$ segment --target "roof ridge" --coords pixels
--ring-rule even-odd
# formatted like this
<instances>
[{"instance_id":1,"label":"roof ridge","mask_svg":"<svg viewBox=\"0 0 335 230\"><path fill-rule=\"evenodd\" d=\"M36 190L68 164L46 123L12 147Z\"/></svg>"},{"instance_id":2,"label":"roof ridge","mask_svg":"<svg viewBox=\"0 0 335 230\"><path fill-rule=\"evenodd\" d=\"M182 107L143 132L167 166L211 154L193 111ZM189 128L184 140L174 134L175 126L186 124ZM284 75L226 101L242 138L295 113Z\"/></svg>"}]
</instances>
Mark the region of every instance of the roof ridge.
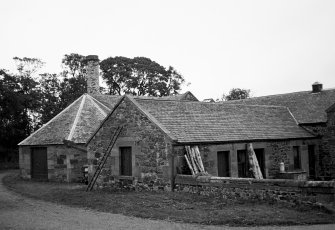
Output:
<instances>
[{"instance_id":1,"label":"roof ridge","mask_svg":"<svg viewBox=\"0 0 335 230\"><path fill-rule=\"evenodd\" d=\"M100 124L92 134L88 140L86 141L85 145L86 147L89 143L100 129L107 119L112 115L115 110L120 104L123 100L124 100L125 96L124 94L123 97L122 95L109 113L100 123Z\"/></svg>"},{"instance_id":2,"label":"roof ridge","mask_svg":"<svg viewBox=\"0 0 335 230\"><path fill-rule=\"evenodd\" d=\"M86 94L84 94L82 95L77 99L69 105L63 110L54 117L51 119L45 124L26 138L19 143L18 144L18 145L22 145L23 142L27 141L32 137L42 130L46 127L47 127L47 125L57 118L66 111L78 101Z\"/></svg>"},{"instance_id":3,"label":"roof ridge","mask_svg":"<svg viewBox=\"0 0 335 230\"><path fill-rule=\"evenodd\" d=\"M153 98L132 98L135 100L149 100L161 102L167 101L171 102L182 103L189 103L200 104L204 104L208 105L209 104L221 106L236 106L253 107L264 107L287 108L287 106L275 105L259 105L241 104L233 104L221 102L209 102L197 101L179 100L165 100Z\"/></svg>"},{"instance_id":4,"label":"roof ridge","mask_svg":"<svg viewBox=\"0 0 335 230\"><path fill-rule=\"evenodd\" d=\"M316 94L318 93L314 93L310 90L306 90L304 91L300 91L285 93L274 94L261 96L254 97L243 99L236 100L239 101L251 100L255 99L269 97L274 97L286 95L302 93L307 93ZM321 90L323 91L320 92L327 91L335 90L335 87L331 88L327 88ZM222 101L225 102L231 102L235 100L230 100L232 101Z\"/></svg>"},{"instance_id":5,"label":"roof ridge","mask_svg":"<svg viewBox=\"0 0 335 230\"><path fill-rule=\"evenodd\" d=\"M74 132L78 122L80 114L81 114L83 107L85 103L86 97L88 95L84 94L79 107L78 111L77 111L75 119L70 130L70 132L67 138L67 140L71 140L73 136Z\"/></svg>"},{"instance_id":6,"label":"roof ridge","mask_svg":"<svg viewBox=\"0 0 335 230\"><path fill-rule=\"evenodd\" d=\"M88 97L96 108L100 111L102 115L107 116L107 113L102 110L101 107L97 104L100 104L101 105L109 111L110 111L110 109L102 103L93 97L89 95L88 96Z\"/></svg>"}]
</instances>

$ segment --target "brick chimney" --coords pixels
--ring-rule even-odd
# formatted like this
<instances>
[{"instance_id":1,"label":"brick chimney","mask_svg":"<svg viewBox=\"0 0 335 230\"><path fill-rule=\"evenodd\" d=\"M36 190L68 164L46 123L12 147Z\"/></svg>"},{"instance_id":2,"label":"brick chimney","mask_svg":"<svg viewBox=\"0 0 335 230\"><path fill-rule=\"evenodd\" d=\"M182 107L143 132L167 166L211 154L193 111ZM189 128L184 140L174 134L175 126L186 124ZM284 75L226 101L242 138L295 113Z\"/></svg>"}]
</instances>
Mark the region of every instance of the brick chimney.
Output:
<instances>
[{"instance_id":1,"label":"brick chimney","mask_svg":"<svg viewBox=\"0 0 335 230\"><path fill-rule=\"evenodd\" d=\"M97 55L88 55L86 58L87 64L86 68L87 86L87 93L90 94L98 94L100 93L99 78L99 59Z\"/></svg>"},{"instance_id":2,"label":"brick chimney","mask_svg":"<svg viewBox=\"0 0 335 230\"><path fill-rule=\"evenodd\" d=\"M322 91L322 89L323 85L321 83L317 82L316 82L312 84L312 93L318 93Z\"/></svg>"}]
</instances>

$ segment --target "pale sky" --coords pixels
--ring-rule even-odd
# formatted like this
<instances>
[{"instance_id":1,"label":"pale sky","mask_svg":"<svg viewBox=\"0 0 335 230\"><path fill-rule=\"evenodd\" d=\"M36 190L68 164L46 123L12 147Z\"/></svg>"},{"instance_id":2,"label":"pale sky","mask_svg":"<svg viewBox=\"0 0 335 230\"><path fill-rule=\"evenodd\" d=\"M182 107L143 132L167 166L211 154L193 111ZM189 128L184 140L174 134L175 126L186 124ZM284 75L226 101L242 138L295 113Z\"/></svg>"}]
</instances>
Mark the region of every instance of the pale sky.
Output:
<instances>
[{"instance_id":1,"label":"pale sky","mask_svg":"<svg viewBox=\"0 0 335 230\"><path fill-rule=\"evenodd\" d=\"M130 57L143 56L151 59L166 67L170 65L177 69L191 85L183 87L183 92L190 90L198 99L216 98L235 87L251 89L253 96L258 96L307 90L311 90L311 84L316 81L322 82L325 88L335 88L335 0L301 0L275 1L265 0L235 1L156 0L150 1L142 0L126 1L97 0L83 1L58 0L53 1L41 0L0 0L0 68L13 69L13 56L41 58L46 64L42 72L57 73L61 71L61 60L64 54L77 53L84 55L99 55L100 61L111 56L123 56Z\"/></svg>"}]
</instances>

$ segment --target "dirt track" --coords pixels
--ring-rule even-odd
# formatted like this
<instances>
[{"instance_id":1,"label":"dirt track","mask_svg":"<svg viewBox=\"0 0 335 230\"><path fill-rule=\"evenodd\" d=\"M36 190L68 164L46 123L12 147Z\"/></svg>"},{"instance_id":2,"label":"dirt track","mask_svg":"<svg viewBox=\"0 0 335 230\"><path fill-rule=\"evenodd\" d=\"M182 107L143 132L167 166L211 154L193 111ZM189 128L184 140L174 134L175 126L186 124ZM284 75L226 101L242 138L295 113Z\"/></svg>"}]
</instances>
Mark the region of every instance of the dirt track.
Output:
<instances>
[{"instance_id":1,"label":"dirt track","mask_svg":"<svg viewBox=\"0 0 335 230\"><path fill-rule=\"evenodd\" d=\"M117 214L113 214L65 206L27 198L12 192L5 188L2 182L2 179L6 173L2 172L0 174L0 229L236 229L234 230L243 229L302 229L306 230L311 229L335 229L335 225L311 226L277 227L238 228L220 226L222 227L193 225L188 224L174 223L166 221L159 221L129 217Z\"/></svg>"}]
</instances>

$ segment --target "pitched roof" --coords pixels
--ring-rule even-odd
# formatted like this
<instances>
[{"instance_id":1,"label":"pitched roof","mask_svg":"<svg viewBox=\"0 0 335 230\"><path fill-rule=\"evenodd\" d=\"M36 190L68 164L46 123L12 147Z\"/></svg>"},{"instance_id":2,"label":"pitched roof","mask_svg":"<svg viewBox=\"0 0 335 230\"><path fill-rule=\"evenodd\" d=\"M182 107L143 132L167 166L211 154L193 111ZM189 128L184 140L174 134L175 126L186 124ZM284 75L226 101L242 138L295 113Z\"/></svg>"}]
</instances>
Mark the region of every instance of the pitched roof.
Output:
<instances>
[{"instance_id":1,"label":"pitched roof","mask_svg":"<svg viewBox=\"0 0 335 230\"><path fill-rule=\"evenodd\" d=\"M284 106L288 107L294 116L300 124L326 122L327 118L325 110L335 103L335 89L325 89L318 93L312 93L311 91L307 91L297 92L285 94L272 95L268 96L256 97L248 99L228 101L221 103L230 104L235 104L258 105L271 105Z\"/></svg>"},{"instance_id":2,"label":"pitched roof","mask_svg":"<svg viewBox=\"0 0 335 230\"><path fill-rule=\"evenodd\" d=\"M134 98L139 106L153 117L181 143L212 142L227 142L253 140L268 140L304 138L313 138L314 136L299 126L297 124L287 107L275 106L241 105L218 103L160 100Z\"/></svg>"},{"instance_id":3,"label":"pitched roof","mask_svg":"<svg viewBox=\"0 0 335 230\"><path fill-rule=\"evenodd\" d=\"M56 116L31 135L21 142L20 141L19 145L38 145L59 144L63 144L63 140L65 139L73 141L76 143L85 143L88 138L90 137L94 130L105 117L109 113L110 109L105 105L90 95L84 94Z\"/></svg>"},{"instance_id":4,"label":"pitched roof","mask_svg":"<svg viewBox=\"0 0 335 230\"><path fill-rule=\"evenodd\" d=\"M118 95L104 95L100 94L92 95L84 94L39 129L17 145L38 145L63 144L64 139L70 140L76 143L85 143L95 131L99 125L122 97ZM184 97L179 97L171 97L170 100L183 100ZM140 97L144 99L148 97Z\"/></svg>"}]
</instances>

